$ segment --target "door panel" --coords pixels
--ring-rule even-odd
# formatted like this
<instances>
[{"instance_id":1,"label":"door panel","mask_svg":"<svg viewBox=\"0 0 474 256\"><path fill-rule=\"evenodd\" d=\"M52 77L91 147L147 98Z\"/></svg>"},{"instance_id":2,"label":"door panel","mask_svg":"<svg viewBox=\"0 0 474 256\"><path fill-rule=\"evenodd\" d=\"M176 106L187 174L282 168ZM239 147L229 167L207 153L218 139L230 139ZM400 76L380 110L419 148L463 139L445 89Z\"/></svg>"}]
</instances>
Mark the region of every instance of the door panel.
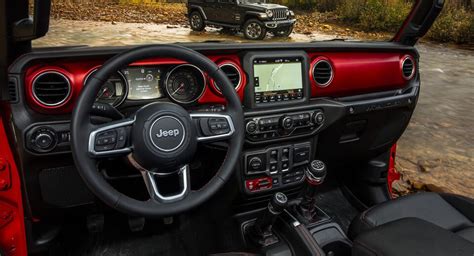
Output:
<instances>
[{"instance_id":1,"label":"door panel","mask_svg":"<svg viewBox=\"0 0 474 256\"><path fill-rule=\"evenodd\" d=\"M10 147L4 127L4 123L2 118L0 118L0 249L1 255L17 255L22 256L27 254L26 240L24 218L21 186L19 174ZM6 111L5 106L0 104L0 112L5 113Z\"/></svg>"}]
</instances>

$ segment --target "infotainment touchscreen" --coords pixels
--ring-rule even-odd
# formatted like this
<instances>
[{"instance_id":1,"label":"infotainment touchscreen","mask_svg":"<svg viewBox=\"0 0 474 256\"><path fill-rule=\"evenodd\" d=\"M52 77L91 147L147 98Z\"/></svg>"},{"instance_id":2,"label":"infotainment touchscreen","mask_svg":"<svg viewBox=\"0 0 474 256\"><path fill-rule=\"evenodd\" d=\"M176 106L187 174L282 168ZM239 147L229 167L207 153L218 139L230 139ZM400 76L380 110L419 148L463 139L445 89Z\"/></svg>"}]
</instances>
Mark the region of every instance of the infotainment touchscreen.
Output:
<instances>
[{"instance_id":1,"label":"infotainment touchscreen","mask_svg":"<svg viewBox=\"0 0 474 256\"><path fill-rule=\"evenodd\" d=\"M161 78L161 69L158 67L129 67L122 71L126 77L129 86L128 99L133 100L142 100L160 98L162 94L159 87L159 83Z\"/></svg>"},{"instance_id":2,"label":"infotainment touchscreen","mask_svg":"<svg viewBox=\"0 0 474 256\"><path fill-rule=\"evenodd\" d=\"M292 58L275 58L255 59L253 63L254 77L254 85L255 103L261 103L281 101L289 101L303 98L302 58L298 57Z\"/></svg>"}]
</instances>

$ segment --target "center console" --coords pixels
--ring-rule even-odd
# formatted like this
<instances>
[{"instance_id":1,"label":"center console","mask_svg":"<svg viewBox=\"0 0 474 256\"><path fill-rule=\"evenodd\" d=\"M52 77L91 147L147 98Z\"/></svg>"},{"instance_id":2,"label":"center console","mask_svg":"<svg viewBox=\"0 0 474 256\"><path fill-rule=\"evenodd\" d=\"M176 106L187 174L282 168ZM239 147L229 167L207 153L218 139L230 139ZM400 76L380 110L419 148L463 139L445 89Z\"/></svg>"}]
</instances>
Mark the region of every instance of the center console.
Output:
<instances>
[{"instance_id":1,"label":"center console","mask_svg":"<svg viewBox=\"0 0 474 256\"><path fill-rule=\"evenodd\" d=\"M323 125L326 119L323 109L312 109L298 110L299 107L309 105L311 90L309 80L309 60L307 54L301 51L289 51L287 52L279 52L277 56L269 52L249 52L244 56L243 66L249 78L245 91L244 104L246 109L245 114L246 149L243 155L242 171L244 192L249 195L297 186L304 182L304 169L310 162L315 151L312 141L314 136Z\"/></svg>"}]
</instances>

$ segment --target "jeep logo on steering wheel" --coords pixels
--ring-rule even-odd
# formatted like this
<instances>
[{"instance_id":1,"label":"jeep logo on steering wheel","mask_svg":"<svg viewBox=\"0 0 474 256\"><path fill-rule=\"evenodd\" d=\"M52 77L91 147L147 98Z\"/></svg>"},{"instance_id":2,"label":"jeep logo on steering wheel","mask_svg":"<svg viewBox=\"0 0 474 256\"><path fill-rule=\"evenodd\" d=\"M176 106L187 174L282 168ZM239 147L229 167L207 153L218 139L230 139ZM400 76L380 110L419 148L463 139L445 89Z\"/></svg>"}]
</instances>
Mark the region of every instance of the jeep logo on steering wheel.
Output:
<instances>
[{"instance_id":1,"label":"jeep logo on steering wheel","mask_svg":"<svg viewBox=\"0 0 474 256\"><path fill-rule=\"evenodd\" d=\"M174 151L182 145L185 138L185 129L183 123L177 118L173 116L168 115L157 118L151 125L149 132L149 137L154 147L161 151L168 152Z\"/></svg>"},{"instance_id":2,"label":"jeep logo on steering wheel","mask_svg":"<svg viewBox=\"0 0 474 256\"><path fill-rule=\"evenodd\" d=\"M158 138L171 136L175 137L179 135L180 133L178 129L169 130L165 131L161 129L160 128L159 133L156 134L156 135Z\"/></svg>"}]
</instances>

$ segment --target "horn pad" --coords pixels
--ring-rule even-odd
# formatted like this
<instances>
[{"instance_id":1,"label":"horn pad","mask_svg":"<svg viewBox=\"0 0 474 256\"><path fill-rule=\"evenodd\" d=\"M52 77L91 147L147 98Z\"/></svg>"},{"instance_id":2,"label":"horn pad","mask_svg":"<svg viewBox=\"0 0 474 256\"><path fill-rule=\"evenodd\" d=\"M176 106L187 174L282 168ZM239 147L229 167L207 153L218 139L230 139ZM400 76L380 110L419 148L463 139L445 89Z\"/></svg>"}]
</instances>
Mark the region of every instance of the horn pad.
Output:
<instances>
[{"instance_id":1,"label":"horn pad","mask_svg":"<svg viewBox=\"0 0 474 256\"><path fill-rule=\"evenodd\" d=\"M196 150L197 144L196 132L189 114L185 109L178 105L171 103L154 103L144 107L137 112L135 118L135 122L132 128L133 157L141 166L150 171L162 174L170 174L177 171L182 166L190 162Z\"/></svg>"}]
</instances>

